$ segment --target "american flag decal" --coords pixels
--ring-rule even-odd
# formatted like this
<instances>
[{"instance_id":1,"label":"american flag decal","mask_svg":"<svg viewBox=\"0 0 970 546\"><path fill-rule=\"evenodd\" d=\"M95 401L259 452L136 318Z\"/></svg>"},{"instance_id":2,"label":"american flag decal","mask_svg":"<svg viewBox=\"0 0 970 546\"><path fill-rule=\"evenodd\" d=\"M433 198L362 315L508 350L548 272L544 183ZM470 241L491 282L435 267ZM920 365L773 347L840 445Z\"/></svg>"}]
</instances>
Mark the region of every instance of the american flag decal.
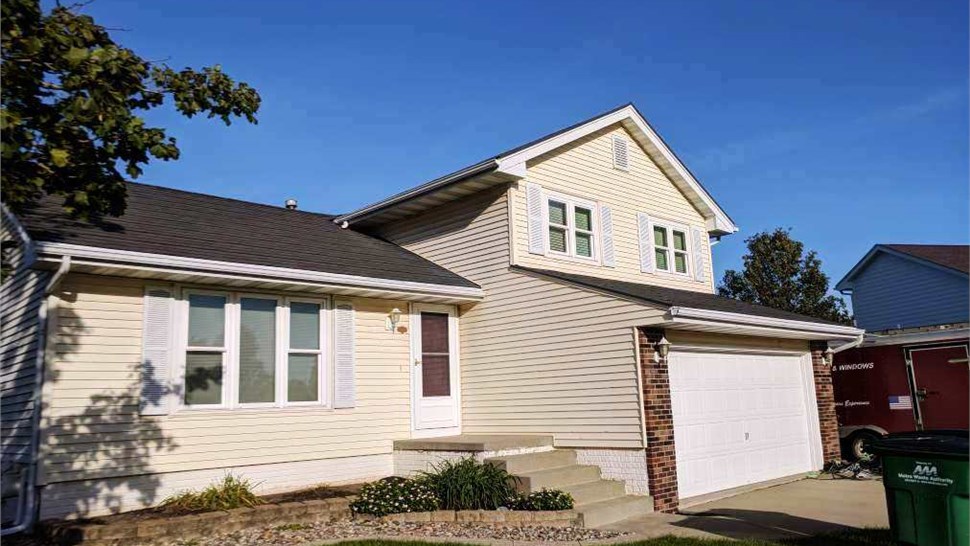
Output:
<instances>
[{"instance_id":1,"label":"american flag decal","mask_svg":"<svg viewBox=\"0 0 970 546\"><path fill-rule=\"evenodd\" d=\"M912 401L910 396L888 396L890 410L912 410Z\"/></svg>"}]
</instances>

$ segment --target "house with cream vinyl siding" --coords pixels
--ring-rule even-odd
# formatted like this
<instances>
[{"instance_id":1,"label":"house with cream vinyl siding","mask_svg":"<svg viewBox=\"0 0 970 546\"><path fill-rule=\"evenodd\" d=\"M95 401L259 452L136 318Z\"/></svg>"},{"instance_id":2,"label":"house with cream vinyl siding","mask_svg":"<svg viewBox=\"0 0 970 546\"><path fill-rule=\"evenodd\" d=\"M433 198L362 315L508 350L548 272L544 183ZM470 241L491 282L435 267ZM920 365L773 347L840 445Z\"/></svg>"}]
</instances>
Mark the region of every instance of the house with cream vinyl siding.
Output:
<instances>
[{"instance_id":1,"label":"house with cream vinyl siding","mask_svg":"<svg viewBox=\"0 0 970 546\"><path fill-rule=\"evenodd\" d=\"M545 477L573 476L556 485L573 493L587 522L600 524L648 510L667 510L747 485L799 476L820 466L839 447L826 358L827 341L851 341L862 333L854 328L715 296L711 240L737 232L735 224L632 105L626 105L345 215L331 216L131 183L127 214L97 223L80 223L67 216L49 199L18 219L36 254L22 270L48 272L44 346L35 351L42 411L35 405L34 452L3 466L30 478L6 496L22 513L44 518L87 516L141 508L231 471L254 478L265 492L407 474L437 459L465 454L502 461L556 449L560 467L542 469ZM4 371L18 363L4 355Z\"/></svg>"}]
</instances>

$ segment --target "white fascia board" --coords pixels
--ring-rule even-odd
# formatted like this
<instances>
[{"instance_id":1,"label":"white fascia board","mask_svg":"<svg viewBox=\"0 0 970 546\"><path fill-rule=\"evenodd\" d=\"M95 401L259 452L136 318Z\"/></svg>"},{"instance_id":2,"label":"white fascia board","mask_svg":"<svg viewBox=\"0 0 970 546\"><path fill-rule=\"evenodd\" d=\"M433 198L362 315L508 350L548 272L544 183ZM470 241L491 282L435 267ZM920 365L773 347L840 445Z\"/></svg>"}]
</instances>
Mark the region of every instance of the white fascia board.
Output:
<instances>
[{"instance_id":1,"label":"white fascia board","mask_svg":"<svg viewBox=\"0 0 970 546\"><path fill-rule=\"evenodd\" d=\"M462 298L477 300L485 296L481 288L451 286L417 282L374 278L350 275L230 262L110 249L64 243L47 243L37 244L37 250L39 254L66 255L77 258L114 263L133 264L166 268L182 268L196 272L206 272L248 275L268 279L302 281L314 283L366 288Z\"/></svg>"},{"instance_id":2,"label":"white fascia board","mask_svg":"<svg viewBox=\"0 0 970 546\"><path fill-rule=\"evenodd\" d=\"M863 344L864 347L876 346L927 343L952 340L959 341L967 341L970 337L970 329L966 328L953 328L918 332L912 332L893 334L866 334Z\"/></svg>"},{"instance_id":3,"label":"white fascia board","mask_svg":"<svg viewBox=\"0 0 970 546\"><path fill-rule=\"evenodd\" d=\"M705 309L691 308L675 306L668 311L675 321L680 318L713 323L725 323L764 327L769 328L800 331L814 334L831 335L835 337L857 337L864 334L864 330L853 327L837 325L751 315Z\"/></svg>"},{"instance_id":4,"label":"white fascia board","mask_svg":"<svg viewBox=\"0 0 970 546\"><path fill-rule=\"evenodd\" d=\"M698 196L702 208L706 208L711 220L707 227L709 231L719 231L727 233L737 232L738 228L657 134L641 116L633 106L629 105L617 111L599 118L504 157L499 157L497 171L514 176L525 177L526 162L606 127L629 119L642 135L654 145L673 168L677 178Z\"/></svg>"}]
</instances>

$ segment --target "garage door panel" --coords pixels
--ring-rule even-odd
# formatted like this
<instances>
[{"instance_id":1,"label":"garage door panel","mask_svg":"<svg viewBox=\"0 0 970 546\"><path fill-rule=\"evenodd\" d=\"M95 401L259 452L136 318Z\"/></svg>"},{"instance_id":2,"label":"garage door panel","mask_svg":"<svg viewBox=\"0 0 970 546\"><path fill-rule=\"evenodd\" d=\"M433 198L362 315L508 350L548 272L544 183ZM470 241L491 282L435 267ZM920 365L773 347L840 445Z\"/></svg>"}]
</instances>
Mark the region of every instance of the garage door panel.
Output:
<instances>
[{"instance_id":1,"label":"garage door panel","mask_svg":"<svg viewBox=\"0 0 970 546\"><path fill-rule=\"evenodd\" d=\"M685 498L812 470L801 362L799 356L690 351L672 351L669 360L671 394L680 496Z\"/></svg>"}]
</instances>

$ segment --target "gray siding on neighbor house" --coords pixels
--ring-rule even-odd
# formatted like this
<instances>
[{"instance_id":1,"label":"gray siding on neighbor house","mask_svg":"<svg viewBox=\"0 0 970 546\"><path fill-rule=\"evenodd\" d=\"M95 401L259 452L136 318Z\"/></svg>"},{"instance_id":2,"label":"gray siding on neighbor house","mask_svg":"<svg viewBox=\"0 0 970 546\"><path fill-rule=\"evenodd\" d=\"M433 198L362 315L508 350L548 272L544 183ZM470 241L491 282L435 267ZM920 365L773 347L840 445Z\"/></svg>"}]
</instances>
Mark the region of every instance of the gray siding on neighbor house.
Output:
<instances>
[{"instance_id":1,"label":"gray siding on neighbor house","mask_svg":"<svg viewBox=\"0 0 970 546\"><path fill-rule=\"evenodd\" d=\"M858 326L870 331L964 322L968 322L968 306L970 302L970 289L967 277L957 272L950 272L901 257L879 252L854 280L852 298L854 315Z\"/></svg>"}]
</instances>

